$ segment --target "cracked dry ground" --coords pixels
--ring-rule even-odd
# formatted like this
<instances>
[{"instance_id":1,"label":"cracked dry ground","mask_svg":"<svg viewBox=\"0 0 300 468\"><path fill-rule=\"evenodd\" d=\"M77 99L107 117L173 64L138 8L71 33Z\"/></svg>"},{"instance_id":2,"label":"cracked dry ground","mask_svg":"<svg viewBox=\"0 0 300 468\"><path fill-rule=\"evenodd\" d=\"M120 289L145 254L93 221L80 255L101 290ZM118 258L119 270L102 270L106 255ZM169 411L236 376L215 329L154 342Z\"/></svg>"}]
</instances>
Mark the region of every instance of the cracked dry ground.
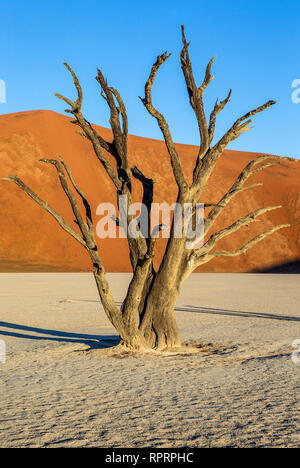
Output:
<instances>
[{"instance_id":1,"label":"cracked dry ground","mask_svg":"<svg viewBox=\"0 0 300 468\"><path fill-rule=\"evenodd\" d=\"M300 366L291 361L292 341L300 338L300 295L297 275L193 275L184 288L176 313L182 336L186 340L203 344L197 354L172 356L134 355L117 356L108 346L116 343L113 330L99 305L91 274L47 274L13 275L2 275L1 309L0 338L6 341L8 359L0 365L1 384L0 443L1 447L300 447L299 421L300 417L299 392ZM121 301L130 275L110 275L116 300ZM16 289L21 295L15 297Z\"/></svg>"}]
</instances>

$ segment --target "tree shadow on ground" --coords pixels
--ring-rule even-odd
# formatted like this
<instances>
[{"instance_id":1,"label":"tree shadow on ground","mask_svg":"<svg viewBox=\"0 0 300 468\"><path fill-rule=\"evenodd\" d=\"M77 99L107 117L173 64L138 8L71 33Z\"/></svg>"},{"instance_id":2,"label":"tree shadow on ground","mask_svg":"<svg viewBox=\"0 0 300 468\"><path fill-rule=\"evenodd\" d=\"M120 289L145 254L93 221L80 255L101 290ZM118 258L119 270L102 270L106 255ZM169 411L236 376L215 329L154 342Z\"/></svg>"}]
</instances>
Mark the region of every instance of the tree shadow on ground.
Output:
<instances>
[{"instance_id":1,"label":"tree shadow on ground","mask_svg":"<svg viewBox=\"0 0 300 468\"><path fill-rule=\"evenodd\" d=\"M79 333L74 333L62 331L39 328L5 322L0 322L0 335L33 340L42 340L72 343L83 343L88 345L93 348L107 348L115 346L121 341L117 335L95 335ZM17 332L19 331L37 333L37 335ZM4 331L3 328L9 329Z\"/></svg>"},{"instance_id":2,"label":"tree shadow on ground","mask_svg":"<svg viewBox=\"0 0 300 468\"><path fill-rule=\"evenodd\" d=\"M23 325L0 321L0 336L7 336L24 339L35 340L40 340L71 343L81 343L86 344L92 348L108 348L113 347L119 344L120 340L119 335L97 335L45 329ZM222 309L200 306L187 305L185 306L179 306L175 308L175 311L180 312L189 312L203 314L208 314L228 316L249 318L264 319L287 321L300 322L300 317L278 315L266 313ZM35 333L36 334L23 333L25 332Z\"/></svg>"},{"instance_id":3,"label":"tree shadow on ground","mask_svg":"<svg viewBox=\"0 0 300 468\"><path fill-rule=\"evenodd\" d=\"M186 312L200 313L204 314L223 315L240 317L249 318L268 319L286 321L291 321L300 322L300 317L290 316L278 315L267 313L254 312L244 311L239 311L233 310L221 309L199 306L185 305L187 306L180 306L175 308L175 311Z\"/></svg>"}]
</instances>

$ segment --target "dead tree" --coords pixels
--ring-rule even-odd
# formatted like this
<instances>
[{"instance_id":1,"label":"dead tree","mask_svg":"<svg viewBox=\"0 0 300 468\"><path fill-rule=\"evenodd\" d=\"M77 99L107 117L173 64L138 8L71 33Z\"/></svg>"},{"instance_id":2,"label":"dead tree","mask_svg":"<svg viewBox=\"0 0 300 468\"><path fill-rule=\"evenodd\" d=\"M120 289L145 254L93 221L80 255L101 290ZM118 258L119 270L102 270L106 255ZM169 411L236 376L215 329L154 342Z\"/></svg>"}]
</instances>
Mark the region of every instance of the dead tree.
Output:
<instances>
[{"instance_id":1,"label":"dead tree","mask_svg":"<svg viewBox=\"0 0 300 468\"><path fill-rule=\"evenodd\" d=\"M217 250L217 245L220 240L255 221L266 212L280 208L276 206L260 208L248 214L221 230L211 233L212 227L219 216L236 195L262 184L258 183L244 184L252 175L279 162L278 160L266 161L271 157L266 155L251 161L242 171L227 193L218 201L210 205L211 209L206 215L204 221L205 241L200 249L186 249L186 236L183 231L180 239L174 235L174 218L163 258L157 272L153 266L156 238L141 236L137 238L127 236L133 275L123 305L119 308L113 298L98 250L90 206L84 194L77 184L70 169L62 158L40 160L55 167L61 184L75 217L77 227L72 227L53 209L16 176L9 176L5 180L13 181L47 212L55 218L59 225L86 249L92 261L93 271L99 294L106 315L117 331L124 346L133 350L157 349L161 350L180 347L181 341L174 315L174 306L184 279L198 267L217 257L240 255L274 232L290 225L279 225L262 233L234 251ZM183 207L186 202L194 207L200 202L202 193L216 165L226 146L248 130L254 116L273 105L275 101L269 101L240 117L217 143L212 144L217 116L229 102L231 90L222 102L217 100L208 120L205 112L203 98L205 90L212 80L211 70L214 58L207 65L203 81L200 86L196 84L189 55L189 46L182 26L181 66L187 89L190 103L198 123L200 142L191 184L186 181L177 149L173 141L166 119L153 104L151 92L158 70L171 55L166 53L157 57L145 86L145 95L141 100L150 115L156 119L162 133L170 159L171 167L177 187L177 204ZM113 136L112 142L106 141L82 115L83 94L78 78L69 65L64 63L73 78L77 93L77 99L73 101L61 95L55 95L70 106L67 111L76 118L71 122L81 127L79 133L89 140L98 159L114 185L117 197L126 197L128 207L132 201L132 181L135 177L142 185L144 202L150 212L153 196L153 181L147 177L136 167L131 168L128 157L128 123L125 105L118 91L109 85L98 68L96 79L101 88L101 94L108 106L110 113L110 124ZM126 212L127 227L133 220L133 216ZM108 154L116 163L111 164Z\"/></svg>"}]
</instances>

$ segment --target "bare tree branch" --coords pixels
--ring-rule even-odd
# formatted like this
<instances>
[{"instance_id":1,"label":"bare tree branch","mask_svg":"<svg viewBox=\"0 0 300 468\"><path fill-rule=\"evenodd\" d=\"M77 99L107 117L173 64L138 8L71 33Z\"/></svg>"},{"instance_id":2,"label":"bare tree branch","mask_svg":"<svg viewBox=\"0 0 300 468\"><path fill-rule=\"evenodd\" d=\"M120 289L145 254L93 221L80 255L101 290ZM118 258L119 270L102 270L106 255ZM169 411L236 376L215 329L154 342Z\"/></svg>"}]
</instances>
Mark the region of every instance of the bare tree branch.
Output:
<instances>
[{"instance_id":1,"label":"bare tree branch","mask_svg":"<svg viewBox=\"0 0 300 468\"><path fill-rule=\"evenodd\" d=\"M278 157L277 160L263 164L257 168L253 169L253 167L268 159L276 159L276 156L267 155L263 155L249 162L237 178L233 185L223 197L219 201L213 209L209 213L205 220L205 232L206 234L221 213L226 207L231 200L239 193L246 190L262 185L261 183L255 183L250 185L244 186L245 183L249 177L260 171L277 164L281 164Z\"/></svg>"},{"instance_id":2,"label":"bare tree branch","mask_svg":"<svg viewBox=\"0 0 300 468\"><path fill-rule=\"evenodd\" d=\"M226 147L229 143L236 139L244 132L250 130L249 124L253 121L252 117L274 105L277 102L270 100L262 105L252 110L244 115L238 119L236 121L232 126L213 148L212 147L212 152L219 155Z\"/></svg>"},{"instance_id":3,"label":"bare tree branch","mask_svg":"<svg viewBox=\"0 0 300 468\"><path fill-rule=\"evenodd\" d=\"M66 163L61 156L58 155L59 160L63 166L68 175L69 178L73 186L78 194L81 198L86 212L86 222L88 226L90 233L93 233L93 221L92 217L91 208L84 193L83 192L79 187L74 178L70 168L69 167Z\"/></svg>"},{"instance_id":4,"label":"bare tree branch","mask_svg":"<svg viewBox=\"0 0 300 468\"><path fill-rule=\"evenodd\" d=\"M213 169L216 162L228 144L237 138L244 132L250 130L249 125L252 121L253 116L273 105L276 101L269 101L263 105L251 111L239 118L220 140L216 143L214 147L210 148L214 135L217 115L221 112L229 101L231 96L231 89L225 99L219 103L218 99L210 115L209 125L206 118L203 100L203 93L214 77L211 74L211 70L215 57L213 57L207 65L204 79L200 87L196 85L188 50L190 44L186 40L184 26L181 26L183 47L181 53L181 65L187 88L191 105L197 119L200 135L200 146L193 174L193 181L192 188L195 189L195 197L199 195L199 191L205 183Z\"/></svg>"},{"instance_id":5,"label":"bare tree branch","mask_svg":"<svg viewBox=\"0 0 300 468\"><path fill-rule=\"evenodd\" d=\"M217 251L213 252L213 256L215 257L224 256L236 256L244 253L249 249L262 240L271 234L283 228L291 227L290 226L290 224L282 224L284 225L280 225L276 226L269 230L255 237L240 248L234 251Z\"/></svg>"},{"instance_id":6,"label":"bare tree branch","mask_svg":"<svg viewBox=\"0 0 300 468\"><path fill-rule=\"evenodd\" d=\"M125 145L127 149L128 126L128 123L127 112L123 101L121 97L119 92L114 88L109 86L108 90L112 92L112 93L115 97L119 105L118 111L121 113L122 119L122 132L124 145Z\"/></svg>"},{"instance_id":7,"label":"bare tree branch","mask_svg":"<svg viewBox=\"0 0 300 468\"><path fill-rule=\"evenodd\" d=\"M96 155L104 167L107 173L114 184L119 191L123 185L115 173L113 168L108 160L104 155L102 148L103 148L107 151L111 151L111 145L107 142L99 135L97 133L89 122L83 117L81 109L82 103L82 90L78 79L75 73L70 66L66 63L64 63L65 67L69 70L73 78L74 84L77 90L77 100L73 102L69 99L59 94L55 93L55 96L68 104L72 108L66 111L74 115L76 124L80 126L83 131L84 135L90 140L93 146Z\"/></svg>"},{"instance_id":8,"label":"bare tree branch","mask_svg":"<svg viewBox=\"0 0 300 468\"><path fill-rule=\"evenodd\" d=\"M123 183L130 185L131 181L131 177L127 155L127 147L128 125L126 109L123 101L118 91L113 88L108 86L106 81L100 69L98 67L96 79L100 86L110 110L110 124L113 132L114 138L112 146L116 150L111 152L117 162L119 179L121 179ZM119 114L121 112L122 120L122 128ZM118 108L115 102L115 98L119 106Z\"/></svg>"},{"instance_id":9,"label":"bare tree branch","mask_svg":"<svg viewBox=\"0 0 300 468\"><path fill-rule=\"evenodd\" d=\"M221 112L229 101L231 96L232 90L230 89L228 94L226 98L218 104L218 100L217 100L213 110L212 111L210 116L209 129L208 129L210 145L211 143L214 135L216 122L217 115Z\"/></svg>"},{"instance_id":10,"label":"bare tree branch","mask_svg":"<svg viewBox=\"0 0 300 468\"><path fill-rule=\"evenodd\" d=\"M151 211L153 199L153 191L154 183L153 179L147 178L135 165L131 170L134 178L140 181L143 187L143 192L142 203L143 209L140 217L147 217L147 232L142 234L146 237L146 241L149 242L149 237L151 217ZM144 214L143 210L147 211ZM139 225L141 223L138 221Z\"/></svg>"},{"instance_id":11,"label":"bare tree branch","mask_svg":"<svg viewBox=\"0 0 300 468\"><path fill-rule=\"evenodd\" d=\"M271 207L263 207L256 210L246 215L239 219L229 226L211 235L209 239L205 243L202 249L206 252L210 252L217 242L223 238L239 230L242 226L247 226L253 222L255 222L257 217L270 211L281 208L281 206L273 206Z\"/></svg>"},{"instance_id":12,"label":"bare tree branch","mask_svg":"<svg viewBox=\"0 0 300 468\"><path fill-rule=\"evenodd\" d=\"M87 244L81 236L68 225L61 215L60 215L44 201L36 194L20 179L16 176L12 175L7 177L3 178L3 180L12 181L17 185L39 205L53 217L62 228L64 230L69 234L82 245L87 249Z\"/></svg>"},{"instance_id":13,"label":"bare tree branch","mask_svg":"<svg viewBox=\"0 0 300 468\"><path fill-rule=\"evenodd\" d=\"M209 253L202 253L196 258L194 254L190 254L187 261L187 266L184 273L184 277L188 276L190 273L200 266L211 261L212 260L217 257L231 257L240 255L247 252L253 246L269 236L280 229L290 227L290 224L285 224L276 226L260 234L249 241L245 245L238 249L233 251L216 251Z\"/></svg>"},{"instance_id":14,"label":"bare tree branch","mask_svg":"<svg viewBox=\"0 0 300 468\"><path fill-rule=\"evenodd\" d=\"M16 176L9 176L3 179L14 182L17 185L35 201L40 206L54 218L64 231L65 231L87 249L93 263L94 275L101 300L106 314L111 322L120 334L124 334L124 326L122 319L121 312L114 301L111 293L109 285L106 279L104 267L99 255L92 230L88 231L86 226L83 221L75 199L68 186L61 167L57 160L43 160L43 161L54 165L59 175L61 184L67 196L79 226L85 238L83 238L67 224L61 215L60 215L36 194ZM74 179L70 171L71 178ZM79 187L78 190L82 193Z\"/></svg>"},{"instance_id":15,"label":"bare tree branch","mask_svg":"<svg viewBox=\"0 0 300 468\"><path fill-rule=\"evenodd\" d=\"M82 105L82 90L78 79L75 73L67 63L64 64L71 74L77 91L77 99L74 103L69 99L57 94L55 95L68 104L71 108L70 112L74 115L75 120L71 122L82 128L81 134L88 138L92 143L95 153L113 182L117 190L117 196L118 200L121 195L125 195L128 200L128 206L131 202L131 172L128 161L127 152L128 122L126 109L120 94L116 89L109 87L100 69L97 69L97 74L96 79L101 87L101 93L108 105L110 110L110 122L113 133L114 139L112 143L107 142L97 133L89 122L83 117L81 109ZM127 237L132 265L134 269L140 256L144 255L147 249L145 245L145 240L140 238L136 239L130 237L130 235ZM108 152L115 158L117 165L117 175L109 161L104 155L103 150ZM130 216L127 218L127 225L131 220ZM122 119L122 124L121 126L120 114ZM87 209L86 203L84 202Z\"/></svg>"},{"instance_id":16,"label":"bare tree branch","mask_svg":"<svg viewBox=\"0 0 300 468\"><path fill-rule=\"evenodd\" d=\"M73 212L79 227L81 231L86 243L89 248L95 248L95 241L91 233L89 228L83 219L75 197L68 185L65 175L61 166L60 162L54 159L47 159L43 158L39 161L54 165L57 171L61 185L68 198Z\"/></svg>"},{"instance_id":17,"label":"bare tree branch","mask_svg":"<svg viewBox=\"0 0 300 468\"><path fill-rule=\"evenodd\" d=\"M145 86L145 97L143 98L139 97L150 114L156 119L164 137L167 149L170 156L173 173L178 187L181 192L185 192L188 187L182 169L180 160L167 123L163 115L153 106L152 101L151 92L152 88L155 78L156 74L160 67L171 55L166 52L159 56L158 56L156 61L152 67L150 74Z\"/></svg>"},{"instance_id":18,"label":"bare tree branch","mask_svg":"<svg viewBox=\"0 0 300 468\"><path fill-rule=\"evenodd\" d=\"M181 66L185 80L190 101L190 103L194 111L198 124L200 135L200 146L196 166L194 172L196 172L202 158L206 153L209 148L210 142L208 126L205 113L203 99L203 95L204 91L214 77L211 74L211 68L214 61L215 57L211 59L207 66L204 79L200 87L197 87L192 68L191 61L189 55L188 48L190 43L187 43L184 31L184 25L181 26L183 47L180 56L181 62Z\"/></svg>"}]
</instances>

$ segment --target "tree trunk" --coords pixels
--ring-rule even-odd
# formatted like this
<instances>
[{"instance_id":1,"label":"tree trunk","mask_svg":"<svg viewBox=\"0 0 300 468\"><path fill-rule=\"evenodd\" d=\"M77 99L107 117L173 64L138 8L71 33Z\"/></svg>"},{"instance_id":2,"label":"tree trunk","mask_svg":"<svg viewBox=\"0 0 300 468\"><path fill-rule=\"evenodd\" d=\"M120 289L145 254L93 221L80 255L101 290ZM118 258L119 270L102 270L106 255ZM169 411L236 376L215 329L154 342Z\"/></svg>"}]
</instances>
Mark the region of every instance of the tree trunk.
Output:
<instances>
[{"instance_id":1,"label":"tree trunk","mask_svg":"<svg viewBox=\"0 0 300 468\"><path fill-rule=\"evenodd\" d=\"M120 333L121 343L124 347L134 350L139 351L156 349L161 350L181 347L181 340L174 314L174 306L167 301L159 293L151 296L150 295L151 305L148 297L147 305L148 311L151 310L152 315L148 325L145 330L133 327L131 322L126 322L125 326L122 332Z\"/></svg>"},{"instance_id":2,"label":"tree trunk","mask_svg":"<svg viewBox=\"0 0 300 468\"><path fill-rule=\"evenodd\" d=\"M128 327L121 337L121 343L129 349L138 350L149 350L153 349L162 350L181 347L181 340L174 314L174 307L165 302L160 298L156 296L156 307L151 306L152 314L153 314L149 325L145 330L146 331L140 330L133 331L132 327Z\"/></svg>"},{"instance_id":3,"label":"tree trunk","mask_svg":"<svg viewBox=\"0 0 300 468\"><path fill-rule=\"evenodd\" d=\"M165 282L159 274L154 281L146 302L144 315L141 324L140 329L144 336L147 343L150 348L162 349L169 348L175 348L181 346L181 340L174 314L174 307L180 291L171 283L170 278Z\"/></svg>"},{"instance_id":4,"label":"tree trunk","mask_svg":"<svg viewBox=\"0 0 300 468\"><path fill-rule=\"evenodd\" d=\"M181 346L181 340L178 328L176 322L174 314L174 308L169 306L168 304L161 304L161 308L154 312L152 327L153 333L156 337L155 344L155 348L160 349L158 350L176 348ZM149 344L153 345L153 341Z\"/></svg>"},{"instance_id":5,"label":"tree trunk","mask_svg":"<svg viewBox=\"0 0 300 468\"><path fill-rule=\"evenodd\" d=\"M181 347L181 340L174 313L174 308L179 292L169 281L165 281L163 289L161 286L162 278L156 277L148 291L148 294L141 299L144 301L144 311L143 316L140 316L138 308L131 302L123 308L122 312L121 321L110 309L110 304L108 304L108 310L104 307L106 314L117 330L120 337L120 345L127 349L136 351L163 350ZM101 289L98 274L95 277L100 295L103 300L103 289Z\"/></svg>"}]
</instances>

